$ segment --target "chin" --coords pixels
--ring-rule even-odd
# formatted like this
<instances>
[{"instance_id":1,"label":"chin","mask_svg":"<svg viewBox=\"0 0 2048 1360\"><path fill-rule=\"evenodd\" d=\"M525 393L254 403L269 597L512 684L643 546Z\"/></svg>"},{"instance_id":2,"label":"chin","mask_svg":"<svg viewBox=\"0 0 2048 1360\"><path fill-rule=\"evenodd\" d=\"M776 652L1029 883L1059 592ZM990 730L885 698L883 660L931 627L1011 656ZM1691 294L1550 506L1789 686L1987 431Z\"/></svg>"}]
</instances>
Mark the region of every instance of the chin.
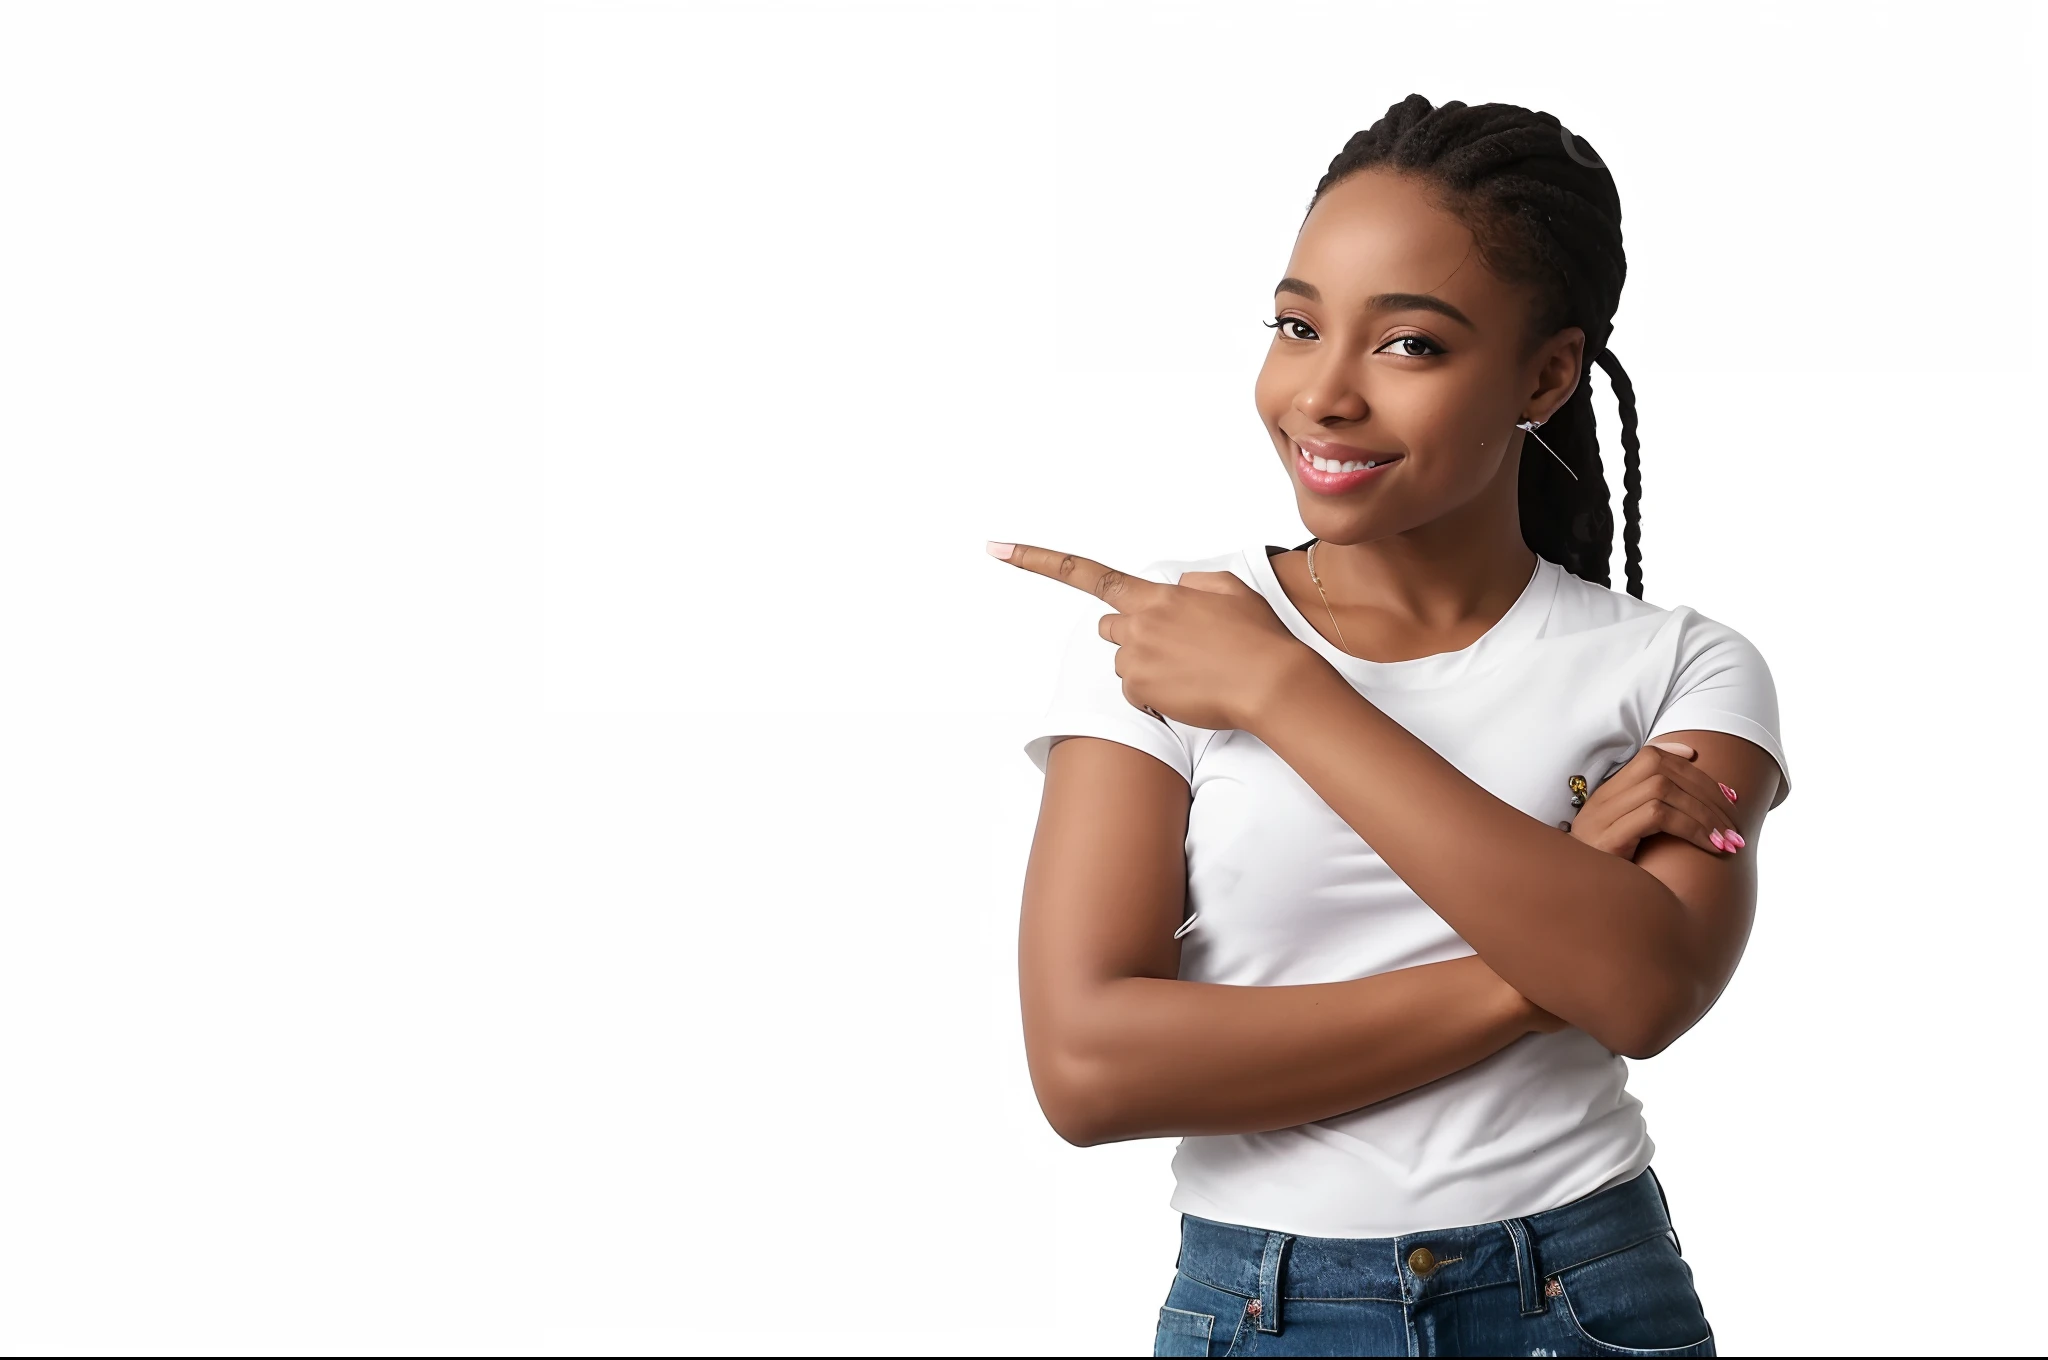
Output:
<instances>
[{"instance_id":1,"label":"chin","mask_svg":"<svg viewBox=\"0 0 2048 1360\"><path fill-rule=\"evenodd\" d=\"M1312 495L1305 493L1298 500L1298 508L1304 528L1315 538L1335 546L1349 546L1385 537L1388 531L1373 522L1373 518L1332 512L1326 505L1315 504Z\"/></svg>"}]
</instances>

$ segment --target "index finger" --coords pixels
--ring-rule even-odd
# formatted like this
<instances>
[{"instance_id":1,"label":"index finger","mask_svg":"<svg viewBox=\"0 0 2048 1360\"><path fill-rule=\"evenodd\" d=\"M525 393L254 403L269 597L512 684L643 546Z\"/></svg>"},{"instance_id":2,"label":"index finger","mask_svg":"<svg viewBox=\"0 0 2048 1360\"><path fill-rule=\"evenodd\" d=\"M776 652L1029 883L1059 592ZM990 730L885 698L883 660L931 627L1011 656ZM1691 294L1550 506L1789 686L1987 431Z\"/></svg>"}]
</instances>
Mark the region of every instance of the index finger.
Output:
<instances>
[{"instance_id":1,"label":"index finger","mask_svg":"<svg viewBox=\"0 0 2048 1360\"><path fill-rule=\"evenodd\" d=\"M991 542L987 551L1018 567L1060 581L1092 595L1120 612L1155 602L1175 587L1117 570L1079 555L1024 544L1000 544Z\"/></svg>"}]
</instances>

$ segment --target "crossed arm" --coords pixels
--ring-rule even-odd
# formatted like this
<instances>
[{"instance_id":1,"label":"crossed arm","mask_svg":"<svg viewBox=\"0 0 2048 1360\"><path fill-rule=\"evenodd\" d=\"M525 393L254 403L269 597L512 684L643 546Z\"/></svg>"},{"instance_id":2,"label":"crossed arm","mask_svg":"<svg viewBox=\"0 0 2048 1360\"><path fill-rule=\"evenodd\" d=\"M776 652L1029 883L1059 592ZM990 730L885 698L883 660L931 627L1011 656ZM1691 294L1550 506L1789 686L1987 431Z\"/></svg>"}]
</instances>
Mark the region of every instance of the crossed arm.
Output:
<instances>
[{"instance_id":1,"label":"crossed arm","mask_svg":"<svg viewBox=\"0 0 2048 1360\"><path fill-rule=\"evenodd\" d=\"M1324 667L1289 684L1287 702L1246 722L1476 950L1476 956L1333 984L1245 987L1179 981L1176 929L1184 914L1187 784L1148 754L1104 740L1076 736L1054 744L1025 883L1019 967L1028 1060L1043 1110L1062 1137L1081 1145L1135 1138L1259 1131L1323 1119L1412 1089L1472 1065L1527 1034L1574 1024L1620 1054L1650 1057L1699 1020L1726 984L1746 943L1756 897L1752 849L1728 855L1650 827L1626 858L1535 820L1481 788ZM1717 732L1659 734L1695 748L1698 767L1742 793L1720 813L1753 848L1779 783L1776 763L1755 744Z\"/></svg>"},{"instance_id":2,"label":"crossed arm","mask_svg":"<svg viewBox=\"0 0 2048 1360\"><path fill-rule=\"evenodd\" d=\"M1353 690L1333 669L1311 657L1296 695L1258 718L1258 732L1505 981L1530 1000L1629 1057L1652 1057L1692 1026L1715 1001L1738 962L1750 929L1755 897L1754 852L1717 853L1666 835L1648 839L1630 859L1612 855L1523 813L1478 785ZM1659 734L1692 747L1713 779L1744 791L1723 813L1747 845L1755 842L1779 784L1776 763L1754 743L1714 731Z\"/></svg>"}]
</instances>

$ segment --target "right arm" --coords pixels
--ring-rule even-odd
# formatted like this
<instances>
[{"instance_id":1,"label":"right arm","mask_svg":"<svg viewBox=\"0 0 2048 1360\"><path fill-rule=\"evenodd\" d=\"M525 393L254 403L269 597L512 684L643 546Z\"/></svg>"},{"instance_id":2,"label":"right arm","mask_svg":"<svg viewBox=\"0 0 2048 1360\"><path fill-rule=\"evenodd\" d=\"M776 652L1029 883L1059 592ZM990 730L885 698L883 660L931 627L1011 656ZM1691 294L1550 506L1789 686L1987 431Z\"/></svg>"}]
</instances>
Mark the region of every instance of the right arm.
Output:
<instances>
[{"instance_id":1,"label":"right arm","mask_svg":"<svg viewBox=\"0 0 2048 1360\"><path fill-rule=\"evenodd\" d=\"M1466 1068L1530 1033L1558 1029L1562 1023L1527 1001L1475 955L1339 983L1243 987L1183 981L1177 977L1186 885L1184 844L1190 800L1187 782L1153 756L1111 740L1071 736L1053 745L1025 882L1020 939L1020 984L1028 1063L1042 1109L1058 1134L1077 1146L1140 1138L1266 1131L1320 1120L1392 1097Z\"/></svg>"}]
</instances>

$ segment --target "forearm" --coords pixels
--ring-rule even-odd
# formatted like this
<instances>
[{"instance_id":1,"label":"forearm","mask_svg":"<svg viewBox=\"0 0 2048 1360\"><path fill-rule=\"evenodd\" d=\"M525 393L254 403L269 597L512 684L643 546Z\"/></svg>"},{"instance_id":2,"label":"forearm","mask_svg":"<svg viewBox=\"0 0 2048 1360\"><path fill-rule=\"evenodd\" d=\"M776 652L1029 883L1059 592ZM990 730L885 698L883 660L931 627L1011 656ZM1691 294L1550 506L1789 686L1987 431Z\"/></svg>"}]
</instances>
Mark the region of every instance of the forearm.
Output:
<instances>
[{"instance_id":1,"label":"forearm","mask_svg":"<svg viewBox=\"0 0 2048 1360\"><path fill-rule=\"evenodd\" d=\"M1636 864L1590 847L1495 797L1366 700L1320 658L1312 658L1281 701L1270 704L1254 719L1253 730L1513 987L1530 1000L1624 1053L1655 1049L1672 1016L1698 1012L1691 923L1675 893Z\"/></svg>"},{"instance_id":2,"label":"forearm","mask_svg":"<svg viewBox=\"0 0 2048 1360\"><path fill-rule=\"evenodd\" d=\"M1143 977L1109 979L1090 984L1055 1009L1063 1018L1056 1034L1032 1052L1032 1077L1048 1117L1064 1138L1083 1145L1139 1138L1266 1131L1324 1119L1407 1091L1468 1067L1531 1032L1533 1010L1480 959L1469 957L1339 983L1285 986L1235 986Z\"/></svg>"}]
</instances>

